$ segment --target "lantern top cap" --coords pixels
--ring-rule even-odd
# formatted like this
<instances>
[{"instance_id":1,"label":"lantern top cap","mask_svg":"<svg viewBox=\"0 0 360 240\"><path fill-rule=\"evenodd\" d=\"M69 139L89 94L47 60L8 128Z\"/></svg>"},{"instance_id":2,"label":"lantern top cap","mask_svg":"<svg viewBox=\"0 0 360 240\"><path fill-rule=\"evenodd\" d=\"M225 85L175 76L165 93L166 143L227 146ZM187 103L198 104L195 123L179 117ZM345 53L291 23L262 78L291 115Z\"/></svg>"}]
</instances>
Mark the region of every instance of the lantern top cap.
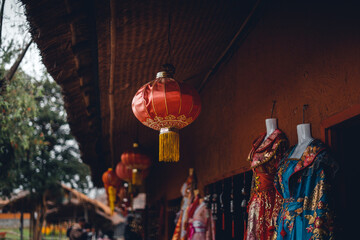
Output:
<instances>
[{"instance_id":1,"label":"lantern top cap","mask_svg":"<svg viewBox=\"0 0 360 240\"><path fill-rule=\"evenodd\" d=\"M157 73L156 78L173 78L173 77L175 73L175 68L172 64L166 63L161 66L161 71Z\"/></svg>"},{"instance_id":2,"label":"lantern top cap","mask_svg":"<svg viewBox=\"0 0 360 240\"><path fill-rule=\"evenodd\" d=\"M139 147L139 144L135 142L134 144L133 142L133 148L135 148Z\"/></svg>"},{"instance_id":3,"label":"lantern top cap","mask_svg":"<svg viewBox=\"0 0 360 240\"><path fill-rule=\"evenodd\" d=\"M108 171L112 171L112 168L108 168Z\"/></svg>"},{"instance_id":4,"label":"lantern top cap","mask_svg":"<svg viewBox=\"0 0 360 240\"><path fill-rule=\"evenodd\" d=\"M172 78L173 77L172 74L166 71L161 71L156 74L156 78Z\"/></svg>"}]
</instances>

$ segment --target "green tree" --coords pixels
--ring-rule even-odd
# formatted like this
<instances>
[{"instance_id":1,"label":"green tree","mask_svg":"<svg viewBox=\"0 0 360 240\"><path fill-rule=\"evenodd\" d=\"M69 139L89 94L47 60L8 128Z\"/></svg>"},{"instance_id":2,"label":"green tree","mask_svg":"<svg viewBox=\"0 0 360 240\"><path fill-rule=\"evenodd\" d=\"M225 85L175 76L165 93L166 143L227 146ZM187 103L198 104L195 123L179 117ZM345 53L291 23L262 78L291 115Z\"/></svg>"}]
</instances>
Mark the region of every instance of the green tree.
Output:
<instances>
[{"instance_id":1,"label":"green tree","mask_svg":"<svg viewBox=\"0 0 360 240\"><path fill-rule=\"evenodd\" d=\"M37 114L36 96L40 94L39 90L33 91L36 89L34 85L26 75L19 70L13 81L6 88L0 96L0 173L0 194L4 196L9 196L12 191L18 187L17 184L18 169L20 168L21 161L27 154L30 150L30 145L33 149L41 147L40 145L35 143L40 142L41 137L35 134L35 127L32 122L35 118Z\"/></svg>"},{"instance_id":2,"label":"green tree","mask_svg":"<svg viewBox=\"0 0 360 240\"><path fill-rule=\"evenodd\" d=\"M45 75L42 81L36 82L19 70L12 81L6 85L6 89L0 97L0 121L1 125L0 140L0 195L8 195L17 189L30 191L30 198L33 203L32 209L37 217L33 228L33 239L40 239L41 230L45 216L47 204L47 200L55 200L61 198L61 183L69 184L73 187L80 189L88 188L90 170L88 166L82 163L76 141L72 135L68 124L60 87Z\"/></svg>"},{"instance_id":3,"label":"green tree","mask_svg":"<svg viewBox=\"0 0 360 240\"><path fill-rule=\"evenodd\" d=\"M40 239L41 230L45 216L47 204L47 200L55 200L61 198L61 183L69 184L73 187L80 189L88 188L90 170L88 166L82 163L76 141L72 135L67 121L60 88L55 82L46 78L40 82L35 82L24 74L18 71L13 80L7 85L3 95L0 95L0 121L1 125L0 140L0 195L8 195L17 189L30 191L30 198L33 203L32 210L37 216L33 231L33 239Z\"/></svg>"},{"instance_id":4,"label":"green tree","mask_svg":"<svg viewBox=\"0 0 360 240\"><path fill-rule=\"evenodd\" d=\"M89 177L90 172L89 167L81 162L78 148L75 140L71 134L69 126L67 122L66 115L62 98L60 88L56 83L46 78L41 82L37 84L36 89L40 90L42 94L36 98L38 109L38 113L33 122L35 129L35 135L41 138L38 143L42 147L36 147L30 151L26 159L22 164L22 169L19 181L19 185L24 189L30 190L33 198L38 204L34 207L38 217L36 221L34 232L34 239L39 239L46 211L46 200L57 198L61 189L59 183L67 183L77 188L84 189L88 187Z\"/></svg>"},{"instance_id":5,"label":"green tree","mask_svg":"<svg viewBox=\"0 0 360 240\"><path fill-rule=\"evenodd\" d=\"M55 200L61 198L61 183L69 184L73 187L84 189L88 187L90 170L88 166L81 162L77 143L71 134L63 104L60 87L53 81L49 79L48 74L44 73L42 80L38 82L33 78L25 74L21 69L20 64L33 41L31 40L21 46L13 40L2 41L2 33L5 0L1 0L0 11L0 196L8 196L16 190L29 190L30 207L32 219L36 220L33 225L32 238L37 240L41 238L41 230L45 216L48 199Z\"/></svg>"},{"instance_id":6,"label":"green tree","mask_svg":"<svg viewBox=\"0 0 360 240\"><path fill-rule=\"evenodd\" d=\"M40 136L33 135L35 127L32 124L32 119L36 118L37 111L36 102L36 98L39 94L35 87L33 82L30 77L23 73L21 70L17 71L32 41L29 41L25 48L21 48L18 42L13 39L6 39L9 41L3 41L2 31L3 27L4 12L5 6L5 0L1 0L0 11L0 102L0 179L1 183L7 182L7 184L1 184L0 189L1 196L9 196L12 191L16 186L17 169L20 165L20 159L30 151L30 147L37 148L41 139L36 139ZM9 66L7 70L6 66Z\"/></svg>"}]
</instances>

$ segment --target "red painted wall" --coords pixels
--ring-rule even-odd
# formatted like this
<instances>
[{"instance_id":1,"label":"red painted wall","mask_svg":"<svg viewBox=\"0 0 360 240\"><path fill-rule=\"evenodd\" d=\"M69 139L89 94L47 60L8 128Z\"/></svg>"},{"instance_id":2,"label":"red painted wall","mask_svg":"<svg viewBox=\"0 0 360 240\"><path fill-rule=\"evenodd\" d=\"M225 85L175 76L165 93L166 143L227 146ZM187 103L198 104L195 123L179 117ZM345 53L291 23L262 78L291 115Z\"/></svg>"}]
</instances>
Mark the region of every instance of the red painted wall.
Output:
<instances>
[{"instance_id":1,"label":"red painted wall","mask_svg":"<svg viewBox=\"0 0 360 240\"><path fill-rule=\"evenodd\" d=\"M295 5L286 1L268 7L261 19L247 37L238 47L227 61L223 63L214 76L208 82L201 94L203 109L198 119L190 126L181 131L181 163L162 165L155 167L149 178L148 188L150 202L161 198L172 199L180 196L180 187L186 178L189 167L195 167L200 188L209 183L229 175L246 170L248 166L246 159L253 140L261 133L265 131L265 119L270 117L272 101L277 100L274 115L278 120L279 127L287 134L291 144L297 144L296 125L302 122L302 104L310 104L304 119L312 124L312 135L317 138L321 137L320 125L321 121L360 102L360 16L352 6L338 5L328 2L316 5L300 1Z\"/></svg>"}]
</instances>

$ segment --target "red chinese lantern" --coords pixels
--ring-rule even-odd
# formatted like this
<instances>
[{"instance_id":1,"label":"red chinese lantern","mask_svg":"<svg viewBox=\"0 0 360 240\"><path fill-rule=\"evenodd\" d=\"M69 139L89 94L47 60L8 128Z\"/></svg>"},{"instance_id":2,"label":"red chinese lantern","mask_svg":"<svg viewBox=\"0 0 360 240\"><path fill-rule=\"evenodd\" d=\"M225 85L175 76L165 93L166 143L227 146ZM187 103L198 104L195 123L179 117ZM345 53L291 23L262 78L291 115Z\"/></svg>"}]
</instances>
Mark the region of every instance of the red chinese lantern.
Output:
<instances>
[{"instance_id":1,"label":"red chinese lantern","mask_svg":"<svg viewBox=\"0 0 360 240\"><path fill-rule=\"evenodd\" d=\"M110 168L103 174L102 178L106 192L107 193L109 206L112 212L114 211L116 199L117 192L122 183L121 179L117 177L116 173L114 172L112 168Z\"/></svg>"},{"instance_id":2,"label":"red chinese lantern","mask_svg":"<svg viewBox=\"0 0 360 240\"><path fill-rule=\"evenodd\" d=\"M156 79L146 84L139 89L135 95L132 102L132 110L137 119L145 125L155 130L160 131L159 142L159 161L171 162L175 162L179 161L179 136L178 131L193 122L198 116L201 110L201 102L200 97L196 90L188 84L179 82L173 79L170 71L163 71L158 73L157 74Z\"/></svg>"},{"instance_id":3,"label":"red chinese lantern","mask_svg":"<svg viewBox=\"0 0 360 240\"><path fill-rule=\"evenodd\" d=\"M119 162L116 167L116 175L121 179L127 182L130 182L132 177L132 169L130 169L121 162Z\"/></svg>"},{"instance_id":4,"label":"red chinese lantern","mask_svg":"<svg viewBox=\"0 0 360 240\"><path fill-rule=\"evenodd\" d=\"M131 169L132 169L132 184L135 185L141 185L142 183L143 177L144 179L143 171L150 167L151 163L151 159L147 155L142 152L141 151L138 144L134 143L132 149L124 152L121 156L121 162L127 167Z\"/></svg>"}]
</instances>

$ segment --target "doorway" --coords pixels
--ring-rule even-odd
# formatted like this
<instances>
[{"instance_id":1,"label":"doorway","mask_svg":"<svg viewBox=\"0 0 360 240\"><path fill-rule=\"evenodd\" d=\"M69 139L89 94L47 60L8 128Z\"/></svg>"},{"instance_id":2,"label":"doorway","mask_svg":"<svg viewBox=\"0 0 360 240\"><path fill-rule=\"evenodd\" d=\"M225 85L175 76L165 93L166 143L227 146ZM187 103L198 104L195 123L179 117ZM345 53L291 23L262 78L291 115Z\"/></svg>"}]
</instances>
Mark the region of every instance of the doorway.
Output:
<instances>
[{"instance_id":1,"label":"doorway","mask_svg":"<svg viewBox=\"0 0 360 240\"><path fill-rule=\"evenodd\" d=\"M325 121L327 126L323 128L325 135L323 140L330 146L339 165L339 170L336 175L334 184L335 217L335 239L353 239L353 237L358 235L359 211L359 199L358 195L360 171L360 108L356 106Z\"/></svg>"}]
</instances>

